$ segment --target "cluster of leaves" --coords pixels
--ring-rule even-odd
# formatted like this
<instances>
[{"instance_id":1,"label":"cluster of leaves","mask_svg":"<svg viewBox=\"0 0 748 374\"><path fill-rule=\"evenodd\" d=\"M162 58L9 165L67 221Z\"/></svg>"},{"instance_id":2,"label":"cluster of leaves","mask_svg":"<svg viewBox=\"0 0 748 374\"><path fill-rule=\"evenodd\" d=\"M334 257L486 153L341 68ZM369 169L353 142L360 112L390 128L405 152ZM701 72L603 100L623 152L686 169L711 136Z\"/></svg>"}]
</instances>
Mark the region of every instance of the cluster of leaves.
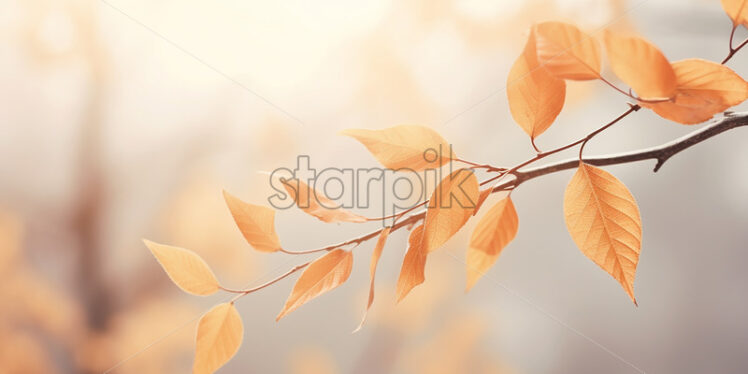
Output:
<instances>
[{"instance_id":1,"label":"cluster of leaves","mask_svg":"<svg viewBox=\"0 0 748 374\"><path fill-rule=\"evenodd\" d=\"M378 262L390 232L405 227L411 230L396 290L397 300L402 300L412 289L425 281L425 266L428 255L441 247L475 215L492 192L510 191L482 215L471 236L466 256L468 290L494 264L502 251L515 237L518 229L518 216L511 198L514 187L504 188L503 179L515 175L519 169L551 154L579 146L579 167L566 188L563 204L566 224L572 238L584 254L619 282L634 303L634 281L641 247L642 225L637 204L625 185L608 172L583 162L583 148L591 138L642 107L650 109L664 118L683 124L701 123L748 98L748 83L723 64L697 59L688 59L671 63L656 46L641 38L606 31L602 40L613 73L631 89L619 89L601 74L602 63L600 42L570 23L546 22L532 26L525 48L509 72L507 91L512 116L529 137L538 155L510 169L464 161L451 152L431 160L423 156L426 150L451 148L445 139L429 128L418 126L398 126L380 130L347 130L342 133L360 141L385 168L396 170L403 168L415 171L438 168L449 162L465 163L467 167L456 170L440 182L428 200L391 217L367 218L340 208L328 210L327 197L297 179L284 181L286 189L303 211L325 222L346 222L357 223L395 218L393 225L355 239L318 249L294 251L284 249L275 230L275 210L247 203L225 192L224 197L235 222L248 243L258 251L292 254L324 253L321 257L295 267L272 281L247 290L232 290L222 287L206 263L196 254L188 250L146 241L147 245L173 281L186 292L198 295L208 295L222 290L236 295L230 302L219 304L202 317L198 326L194 373L212 373L234 355L241 343L243 332L241 319L233 304L236 299L270 285L298 271L303 270L278 316L279 320L305 303L343 284L351 275L354 253L348 248L377 237L370 265L370 289L366 311L374 301L374 281ZM550 127L563 108L567 81L600 80L635 102L624 114L579 141L545 152L539 151L534 140ZM733 36L738 25L748 25L746 1L723 0L724 8L733 20ZM495 176L480 183L474 169L484 169ZM413 212L415 208L425 205L425 211ZM729 58L738 50L731 45ZM482 187L496 180L494 187Z\"/></svg>"}]
</instances>

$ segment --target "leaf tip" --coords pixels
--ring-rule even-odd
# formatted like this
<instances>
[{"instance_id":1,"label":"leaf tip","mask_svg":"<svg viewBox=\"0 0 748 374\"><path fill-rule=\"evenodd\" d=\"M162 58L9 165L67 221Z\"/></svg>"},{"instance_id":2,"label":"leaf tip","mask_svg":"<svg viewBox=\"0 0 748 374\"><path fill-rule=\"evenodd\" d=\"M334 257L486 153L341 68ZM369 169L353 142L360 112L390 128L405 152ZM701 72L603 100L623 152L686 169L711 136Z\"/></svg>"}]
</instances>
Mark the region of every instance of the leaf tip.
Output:
<instances>
[{"instance_id":1,"label":"leaf tip","mask_svg":"<svg viewBox=\"0 0 748 374\"><path fill-rule=\"evenodd\" d=\"M278 322L288 314L287 306L284 306L284 307L275 318L275 322Z\"/></svg>"},{"instance_id":2,"label":"leaf tip","mask_svg":"<svg viewBox=\"0 0 748 374\"><path fill-rule=\"evenodd\" d=\"M638 308L638 303L634 294L634 293L633 289L629 290L627 289L626 291L632 302L633 302L634 306Z\"/></svg>"},{"instance_id":3,"label":"leaf tip","mask_svg":"<svg viewBox=\"0 0 748 374\"><path fill-rule=\"evenodd\" d=\"M351 335L355 334L362 330L364 322L364 321L366 317L364 315L364 320L362 320L360 324L351 332Z\"/></svg>"},{"instance_id":4,"label":"leaf tip","mask_svg":"<svg viewBox=\"0 0 748 374\"><path fill-rule=\"evenodd\" d=\"M344 136L348 136L352 137L353 135L353 129L345 129L338 131L337 135Z\"/></svg>"},{"instance_id":5,"label":"leaf tip","mask_svg":"<svg viewBox=\"0 0 748 374\"><path fill-rule=\"evenodd\" d=\"M475 280L471 279L471 278L468 274L468 277L466 285L464 292L467 294L472 289L476 282Z\"/></svg>"},{"instance_id":6,"label":"leaf tip","mask_svg":"<svg viewBox=\"0 0 748 374\"><path fill-rule=\"evenodd\" d=\"M156 256L157 262L158 260L160 264L160 261L157 255L157 252L159 252L159 248L160 244L150 240L144 238L142 239L144 244L148 249L155 258Z\"/></svg>"},{"instance_id":7,"label":"leaf tip","mask_svg":"<svg viewBox=\"0 0 748 374\"><path fill-rule=\"evenodd\" d=\"M468 293L475 285L480 278L485 274L484 272L477 269L470 269L469 267L467 274L466 282L465 293Z\"/></svg>"},{"instance_id":8,"label":"leaf tip","mask_svg":"<svg viewBox=\"0 0 748 374\"><path fill-rule=\"evenodd\" d=\"M404 298L407 294L408 293L401 292L397 292L396 300L396 304L399 304Z\"/></svg>"}]
</instances>

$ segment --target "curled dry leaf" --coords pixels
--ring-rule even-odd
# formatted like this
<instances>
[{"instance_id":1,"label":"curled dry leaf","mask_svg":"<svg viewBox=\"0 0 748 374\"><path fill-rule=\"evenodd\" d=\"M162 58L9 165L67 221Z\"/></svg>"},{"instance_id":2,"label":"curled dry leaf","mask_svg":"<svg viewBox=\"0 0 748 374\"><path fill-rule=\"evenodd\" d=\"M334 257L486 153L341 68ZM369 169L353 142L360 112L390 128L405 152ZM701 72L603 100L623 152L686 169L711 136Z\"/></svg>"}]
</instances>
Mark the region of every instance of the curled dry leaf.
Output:
<instances>
[{"instance_id":1,"label":"curled dry leaf","mask_svg":"<svg viewBox=\"0 0 748 374\"><path fill-rule=\"evenodd\" d=\"M743 25L748 27L748 0L721 0L723 8L732 21L735 26L739 25Z\"/></svg>"},{"instance_id":2,"label":"curled dry leaf","mask_svg":"<svg viewBox=\"0 0 748 374\"><path fill-rule=\"evenodd\" d=\"M495 262L503 249L514 239L518 230L518 217L512 201L510 197L506 197L495 204L481 219L472 234L467 252L466 262L467 270L467 283L466 290L470 290L481 276L486 273Z\"/></svg>"},{"instance_id":3,"label":"curled dry leaf","mask_svg":"<svg viewBox=\"0 0 748 374\"><path fill-rule=\"evenodd\" d=\"M479 199L479 185L475 174L467 169L458 169L442 180L430 197L424 223L423 244L424 250L428 253L438 249L460 230L472 215Z\"/></svg>"},{"instance_id":4,"label":"curled dry leaf","mask_svg":"<svg viewBox=\"0 0 748 374\"><path fill-rule=\"evenodd\" d=\"M546 22L535 25L536 47L538 62L558 78L576 80L590 80L600 78L601 62L599 45L595 39L581 31L576 26L561 22Z\"/></svg>"},{"instance_id":5,"label":"curled dry leaf","mask_svg":"<svg viewBox=\"0 0 748 374\"><path fill-rule=\"evenodd\" d=\"M367 306L359 326L353 331L354 333L360 330L364 324L370 308L374 301L375 281L375 277L378 263L387 239L391 230L391 227L385 227L380 234L372 254L372 257L370 265L370 286Z\"/></svg>"},{"instance_id":6,"label":"curled dry leaf","mask_svg":"<svg viewBox=\"0 0 748 374\"><path fill-rule=\"evenodd\" d=\"M403 168L418 171L431 168L437 168L455 158L450 145L436 132L428 127L412 125L401 125L379 130L355 129L343 130L341 134L353 137L364 145L384 167L395 170Z\"/></svg>"},{"instance_id":7,"label":"curled dry leaf","mask_svg":"<svg viewBox=\"0 0 748 374\"><path fill-rule=\"evenodd\" d=\"M748 83L731 69L723 65L709 61L698 59L686 59L672 64L677 78L677 88L675 96L672 101L656 103L639 103L643 106L651 109L664 118L683 124L696 124L711 119L715 114L720 113L733 106L740 104L748 98Z\"/></svg>"},{"instance_id":8,"label":"curled dry leaf","mask_svg":"<svg viewBox=\"0 0 748 374\"><path fill-rule=\"evenodd\" d=\"M145 244L163 268L171 280L180 288L186 292L197 295L209 295L215 292L219 289L219 283L214 274L205 261L197 254L187 249L160 244L148 240L144 240Z\"/></svg>"},{"instance_id":9,"label":"curled dry leaf","mask_svg":"<svg viewBox=\"0 0 748 374\"><path fill-rule=\"evenodd\" d=\"M409 237L409 246L405 255L402 265L396 288L397 300L399 302L415 287L425 281L425 266L427 257L427 253L422 244L423 232L423 223L412 230Z\"/></svg>"},{"instance_id":10,"label":"curled dry leaf","mask_svg":"<svg viewBox=\"0 0 748 374\"><path fill-rule=\"evenodd\" d=\"M537 59L535 34L532 30L523 52L515 62L510 71L507 81L507 93L510 110L514 119L529 136L534 139L548 129L561 111L565 102L566 85L565 81L556 77L541 67Z\"/></svg>"},{"instance_id":11,"label":"curled dry leaf","mask_svg":"<svg viewBox=\"0 0 748 374\"><path fill-rule=\"evenodd\" d=\"M675 93L677 85L676 75L670 63L658 48L642 38L620 35L606 30L604 39L612 70L621 80L627 84L643 99L664 99L671 98Z\"/></svg>"},{"instance_id":12,"label":"curled dry leaf","mask_svg":"<svg viewBox=\"0 0 748 374\"><path fill-rule=\"evenodd\" d=\"M611 174L599 168L580 162L580 165L566 189L564 199L564 209L566 225L574 241L584 254L619 282L636 305L633 287L641 246L642 227L638 207L633 197L626 187Z\"/></svg>"},{"instance_id":13,"label":"curled dry leaf","mask_svg":"<svg viewBox=\"0 0 748 374\"><path fill-rule=\"evenodd\" d=\"M249 244L257 250L264 252L274 252L281 249L280 242L275 230L274 221L275 210L269 208L244 202L224 191L224 198L235 221L242 234Z\"/></svg>"},{"instance_id":14,"label":"curled dry leaf","mask_svg":"<svg viewBox=\"0 0 748 374\"><path fill-rule=\"evenodd\" d=\"M198 324L196 342L195 360L193 367L193 374L208 374L213 373L233 357L241 345L243 337L243 325L240 316L232 303L221 303L202 316Z\"/></svg>"},{"instance_id":15,"label":"curled dry leaf","mask_svg":"<svg viewBox=\"0 0 748 374\"><path fill-rule=\"evenodd\" d=\"M306 268L299 278L294 286L292 291L283 308L275 320L278 321L286 315L299 307L309 301L339 286L347 280L351 273L353 262L353 256L351 252L340 249L335 249L314 261Z\"/></svg>"},{"instance_id":16,"label":"curled dry leaf","mask_svg":"<svg viewBox=\"0 0 748 374\"><path fill-rule=\"evenodd\" d=\"M351 222L358 223L368 221L365 217L353 213L341 208L338 204L327 198L324 193L319 192L300 180L296 178L282 181L284 187L294 200L297 206L305 212L327 223L338 222Z\"/></svg>"}]
</instances>

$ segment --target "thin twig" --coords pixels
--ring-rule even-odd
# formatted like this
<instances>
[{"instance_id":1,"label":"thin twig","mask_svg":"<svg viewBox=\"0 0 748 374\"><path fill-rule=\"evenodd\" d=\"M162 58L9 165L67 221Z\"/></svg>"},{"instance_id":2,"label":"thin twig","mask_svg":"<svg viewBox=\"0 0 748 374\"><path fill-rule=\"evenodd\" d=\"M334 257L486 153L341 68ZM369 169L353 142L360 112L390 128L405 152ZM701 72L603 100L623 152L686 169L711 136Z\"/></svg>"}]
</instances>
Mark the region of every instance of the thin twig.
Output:
<instances>
[{"instance_id":1,"label":"thin twig","mask_svg":"<svg viewBox=\"0 0 748 374\"><path fill-rule=\"evenodd\" d=\"M605 130L609 128L630 114L642 108L638 105L630 105L629 111L628 110L612 121L598 129L587 135L581 143L579 151L579 158L581 161L582 157L584 148L589 141L594 137Z\"/></svg>"},{"instance_id":2,"label":"thin twig","mask_svg":"<svg viewBox=\"0 0 748 374\"><path fill-rule=\"evenodd\" d=\"M461 162L473 167L473 168L480 169L486 169L487 172L502 172L507 170L506 168L500 167L495 166L487 164L480 164L472 162L467 160L456 158L455 157L454 161Z\"/></svg>"},{"instance_id":3,"label":"thin twig","mask_svg":"<svg viewBox=\"0 0 748 374\"><path fill-rule=\"evenodd\" d=\"M232 303L239 298L248 294L258 291L271 285L302 269L309 265L312 261L307 262L296 266L285 273L265 283L255 287L249 289L243 290L236 290L219 287L224 291L237 294L238 295L229 301Z\"/></svg>"},{"instance_id":4,"label":"thin twig","mask_svg":"<svg viewBox=\"0 0 748 374\"><path fill-rule=\"evenodd\" d=\"M563 151L585 143L593 137L616 123L630 114L640 109L641 106L629 104L631 106L627 111L620 115L612 121L607 123L598 129L578 140L568 144L549 151L539 153L535 156L523 162L499 175L482 182L481 186L500 179L509 174L514 175L520 169L544 158Z\"/></svg>"},{"instance_id":5,"label":"thin twig","mask_svg":"<svg viewBox=\"0 0 748 374\"><path fill-rule=\"evenodd\" d=\"M746 40L742 42L739 46L735 48L731 48L730 52L726 57L721 63L721 64L725 64L739 51L748 44L748 37Z\"/></svg>"}]
</instances>

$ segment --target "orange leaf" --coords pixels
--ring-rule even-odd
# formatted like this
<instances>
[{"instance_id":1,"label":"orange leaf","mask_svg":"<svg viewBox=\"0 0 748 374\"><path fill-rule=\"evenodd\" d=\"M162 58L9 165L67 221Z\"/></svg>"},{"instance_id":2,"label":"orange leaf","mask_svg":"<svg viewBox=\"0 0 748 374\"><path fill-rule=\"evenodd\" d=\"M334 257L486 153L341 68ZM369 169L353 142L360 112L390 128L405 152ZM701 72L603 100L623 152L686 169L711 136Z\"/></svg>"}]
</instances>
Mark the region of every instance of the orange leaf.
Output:
<instances>
[{"instance_id":1,"label":"orange leaf","mask_svg":"<svg viewBox=\"0 0 748 374\"><path fill-rule=\"evenodd\" d=\"M642 38L623 36L606 30L605 37L605 43L612 70L621 80L627 84L643 99L664 99L672 97L675 93L677 84L676 76L670 63L658 48Z\"/></svg>"},{"instance_id":2,"label":"orange leaf","mask_svg":"<svg viewBox=\"0 0 748 374\"><path fill-rule=\"evenodd\" d=\"M353 257L351 252L340 249L335 249L314 261L306 268L297 281L282 310L277 317L276 322L292 311L311 300L339 286L347 280L351 273L353 262Z\"/></svg>"},{"instance_id":3,"label":"orange leaf","mask_svg":"<svg viewBox=\"0 0 748 374\"><path fill-rule=\"evenodd\" d=\"M563 108L566 90L566 82L557 78L541 67L537 59L535 35L532 30L523 52L515 62L510 71L507 81L507 94L511 113L514 119L533 140L549 128Z\"/></svg>"},{"instance_id":4,"label":"orange leaf","mask_svg":"<svg viewBox=\"0 0 748 374\"><path fill-rule=\"evenodd\" d=\"M748 98L748 83L728 67L709 61L698 59L687 59L671 64L676 74L678 87L674 100L669 102L651 103L641 103L642 106L650 108L662 117L684 124L697 124L705 121L733 106L740 104Z\"/></svg>"},{"instance_id":5,"label":"orange leaf","mask_svg":"<svg viewBox=\"0 0 748 374\"><path fill-rule=\"evenodd\" d=\"M601 65L599 44L592 37L584 33L575 26L560 22L546 22L535 25L536 46L538 61L547 69L558 78L576 80L590 80L600 78Z\"/></svg>"},{"instance_id":6,"label":"orange leaf","mask_svg":"<svg viewBox=\"0 0 748 374\"><path fill-rule=\"evenodd\" d=\"M487 189L480 191L477 203L473 213L473 215L476 215L484 203L485 201L492 192L493 189L489 187Z\"/></svg>"},{"instance_id":7,"label":"orange leaf","mask_svg":"<svg viewBox=\"0 0 748 374\"><path fill-rule=\"evenodd\" d=\"M353 129L343 130L341 134L353 137L364 145L382 165L389 169L395 169L406 168L418 171L430 168L438 168L455 157L449 144L435 131L427 127L411 125L402 125L379 130Z\"/></svg>"},{"instance_id":8,"label":"orange leaf","mask_svg":"<svg viewBox=\"0 0 748 374\"><path fill-rule=\"evenodd\" d=\"M198 324L196 342L195 360L193 367L193 374L208 374L213 373L233 357L241 345L243 337L243 325L240 317L233 303L224 303L218 305L202 316Z\"/></svg>"},{"instance_id":9,"label":"orange leaf","mask_svg":"<svg viewBox=\"0 0 748 374\"><path fill-rule=\"evenodd\" d=\"M159 244L148 240L144 240L145 244L156 258L172 281L180 288L186 292L197 295L209 295L215 292L219 289L219 284L212 271L202 258L195 253L189 250L177 247Z\"/></svg>"},{"instance_id":10,"label":"orange leaf","mask_svg":"<svg viewBox=\"0 0 748 374\"><path fill-rule=\"evenodd\" d=\"M275 210L265 207L246 203L224 191L224 198L234 219L242 234L249 244L257 250L265 252L274 252L282 249L274 225L274 220Z\"/></svg>"},{"instance_id":11,"label":"orange leaf","mask_svg":"<svg viewBox=\"0 0 748 374\"><path fill-rule=\"evenodd\" d=\"M494 205L481 219L472 234L466 258L467 272L467 285L466 290L470 290L480 277L487 272L497 259L502 251L515 237L518 229L518 217L514 206L510 197L506 197Z\"/></svg>"},{"instance_id":12,"label":"orange leaf","mask_svg":"<svg viewBox=\"0 0 748 374\"><path fill-rule=\"evenodd\" d=\"M374 284L377 266L380 258L388 236L391 230L391 227L386 227L381 232L373 251L370 267L370 287L368 301L362 320L357 328L353 331L354 333L358 331L362 328L367 316L369 310L374 300L375 282Z\"/></svg>"},{"instance_id":13,"label":"orange leaf","mask_svg":"<svg viewBox=\"0 0 748 374\"><path fill-rule=\"evenodd\" d=\"M626 187L611 174L599 168L581 162L579 167L566 189L564 200L564 209L566 225L574 241L585 255L614 277L619 282L635 304L633 285L641 247L641 222L638 207L633 197Z\"/></svg>"},{"instance_id":14,"label":"orange leaf","mask_svg":"<svg viewBox=\"0 0 748 374\"><path fill-rule=\"evenodd\" d=\"M413 229L409 237L409 246L404 258L397 284L396 292L397 296L398 303L416 286L425 281L425 268L427 253L422 246L423 230L424 226L420 225Z\"/></svg>"},{"instance_id":15,"label":"orange leaf","mask_svg":"<svg viewBox=\"0 0 748 374\"><path fill-rule=\"evenodd\" d=\"M736 26L741 24L748 27L748 0L721 0L722 6L726 13L732 20L734 25Z\"/></svg>"},{"instance_id":16,"label":"orange leaf","mask_svg":"<svg viewBox=\"0 0 748 374\"><path fill-rule=\"evenodd\" d=\"M350 212L337 206L339 205L329 199L322 193L313 189L305 183L295 178L282 181L285 189L291 196L294 200L297 206L305 212L327 223L336 222L354 222L358 223L368 221L365 217Z\"/></svg>"},{"instance_id":17,"label":"orange leaf","mask_svg":"<svg viewBox=\"0 0 748 374\"><path fill-rule=\"evenodd\" d=\"M468 169L460 169L455 171L441 181L431 196L424 222L423 245L427 254L442 246L446 242L462 227L473 214L479 198L479 187L477 179L474 173Z\"/></svg>"}]
</instances>

